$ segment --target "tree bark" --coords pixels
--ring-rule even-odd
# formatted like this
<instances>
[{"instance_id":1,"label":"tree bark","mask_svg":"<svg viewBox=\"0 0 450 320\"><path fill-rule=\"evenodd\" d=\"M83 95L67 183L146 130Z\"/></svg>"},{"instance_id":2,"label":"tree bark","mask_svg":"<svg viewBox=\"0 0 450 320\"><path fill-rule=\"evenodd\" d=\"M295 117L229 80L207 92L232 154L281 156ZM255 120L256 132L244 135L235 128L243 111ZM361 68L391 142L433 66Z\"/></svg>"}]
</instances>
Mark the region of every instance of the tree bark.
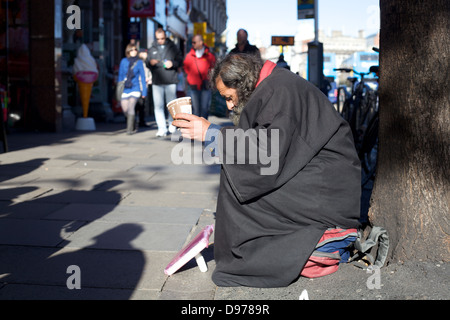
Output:
<instances>
[{"instance_id":1,"label":"tree bark","mask_svg":"<svg viewBox=\"0 0 450 320\"><path fill-rule=\"evenodd\" d=\"M450 161L450 1L446 0L423 1L419 0L380 0L381 23L380 40L380 114L378 166L369 215L372 224L384 227L388 230L391 243L389 261L419 260L438 261L449 261L450 243L449 207Z\"/></svg>"}]
</instances>

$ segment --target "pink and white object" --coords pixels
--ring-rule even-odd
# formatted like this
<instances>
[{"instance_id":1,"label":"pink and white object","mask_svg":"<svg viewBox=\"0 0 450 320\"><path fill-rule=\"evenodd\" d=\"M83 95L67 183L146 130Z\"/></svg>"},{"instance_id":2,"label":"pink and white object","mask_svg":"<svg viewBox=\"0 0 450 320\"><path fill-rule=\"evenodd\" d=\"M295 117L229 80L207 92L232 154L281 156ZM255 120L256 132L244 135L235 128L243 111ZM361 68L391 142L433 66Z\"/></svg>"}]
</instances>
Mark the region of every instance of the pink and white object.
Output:
<instances>
[{"instance_id":1,"label":"pink and white object","mask_svg":"<svg viewBox=\"0 0 450 320\"><path fill-rule=\"evenodd\" d=\"M171 275L174 273L188 262L195 257L197 263L201 272L207 272L207 267L206 263L201 253L201 251L209 246L209 238L213 231L213 225L209 225L204 228L195 238L178 253L167 266L163 272L167 275Z\"/></svg>"}]
</instances>

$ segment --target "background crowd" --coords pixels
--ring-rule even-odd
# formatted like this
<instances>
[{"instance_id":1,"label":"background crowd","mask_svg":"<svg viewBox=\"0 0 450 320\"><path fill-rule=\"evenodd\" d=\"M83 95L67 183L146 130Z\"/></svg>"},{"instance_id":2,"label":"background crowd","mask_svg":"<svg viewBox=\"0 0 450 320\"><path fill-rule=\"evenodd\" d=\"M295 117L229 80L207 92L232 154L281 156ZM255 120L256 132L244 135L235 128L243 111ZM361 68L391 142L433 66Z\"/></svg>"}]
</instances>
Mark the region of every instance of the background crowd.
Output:
<instances>
[{"instance_id":1,"label":"background crowd","mask_svg":"<svg viewBox=\"0 0 450 320\"><path fill-rule=\"evenodd\" d=\"M138 49L137 45L130 43L126 48L125 56L121 61L119 69L118 82L125 81L124 89L120 101L123 113L127 120L127 134L134 134L138 127L147 127L145 120L145 110L153 109L157 128L156 137L164 137L174 132L176 128L171 124L173 120L170 114L165 111L167 103L181 96L186 95L192 97L192 114L208 119L211 103L212 94L209 84L209 73L216 63L216 58L213 52L205 43L202 35L193 35L191 48L185 57L172 40L168 38L164 30L160 28L155 31L155 40L149 49ZM249 43L247 31L240 29L237 33L237 46L231 50L229 54L244 53L254 53L259 55L259 49Z\"/></svg>"}]
</instances>

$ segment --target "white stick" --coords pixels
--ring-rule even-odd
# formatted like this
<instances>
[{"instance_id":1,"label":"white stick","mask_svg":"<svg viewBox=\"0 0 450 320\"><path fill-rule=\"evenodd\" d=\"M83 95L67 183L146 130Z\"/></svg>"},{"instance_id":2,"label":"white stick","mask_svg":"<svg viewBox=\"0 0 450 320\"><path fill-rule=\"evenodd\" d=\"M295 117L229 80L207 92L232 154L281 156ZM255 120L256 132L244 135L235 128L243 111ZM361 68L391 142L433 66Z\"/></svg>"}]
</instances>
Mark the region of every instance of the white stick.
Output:
<instances>
[{"instance_id":1,"label":"white stick","mask_svg":"<svg viewBox=\"0 0 450 320\"><path fill-rule=\"evenodd\" d=\"M207 265L201 253L198 253L195 257L196 261L201 272L206 272L208 269Z\"/></svg>"}]
</instances>

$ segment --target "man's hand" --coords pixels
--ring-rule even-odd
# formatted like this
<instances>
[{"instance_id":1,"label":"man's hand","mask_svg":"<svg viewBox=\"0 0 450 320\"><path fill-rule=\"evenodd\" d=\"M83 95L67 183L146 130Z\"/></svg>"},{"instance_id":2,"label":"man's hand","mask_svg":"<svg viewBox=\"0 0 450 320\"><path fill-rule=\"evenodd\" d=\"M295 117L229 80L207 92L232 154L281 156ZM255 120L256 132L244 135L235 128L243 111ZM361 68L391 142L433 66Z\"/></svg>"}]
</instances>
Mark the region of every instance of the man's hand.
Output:
<instances>
[{"instance_id":1,"label":"man's hand","mask_svg":"<svg viewBox=\"0 0 450 320\"><path fill-rule=\"evenodd\" d=\"M165 60L164 63L164 67L167 69L169 69L173 67L173 62L170 60Z\"/></svg>"},{"instance_id":2,"label":"man's hand","mask_svg":"<svg viewBox=\"0 0 450 320\"><path fill-rule=\"evenodd\" d=\"M207 130L211 124L209 121L201 117L194 115L185 113L181 113L176 115L174 120L172 124L180 129L181 133L184 138L188 138L194 140L204 141L206 134Z\"/></svg>"}]
</instances>

